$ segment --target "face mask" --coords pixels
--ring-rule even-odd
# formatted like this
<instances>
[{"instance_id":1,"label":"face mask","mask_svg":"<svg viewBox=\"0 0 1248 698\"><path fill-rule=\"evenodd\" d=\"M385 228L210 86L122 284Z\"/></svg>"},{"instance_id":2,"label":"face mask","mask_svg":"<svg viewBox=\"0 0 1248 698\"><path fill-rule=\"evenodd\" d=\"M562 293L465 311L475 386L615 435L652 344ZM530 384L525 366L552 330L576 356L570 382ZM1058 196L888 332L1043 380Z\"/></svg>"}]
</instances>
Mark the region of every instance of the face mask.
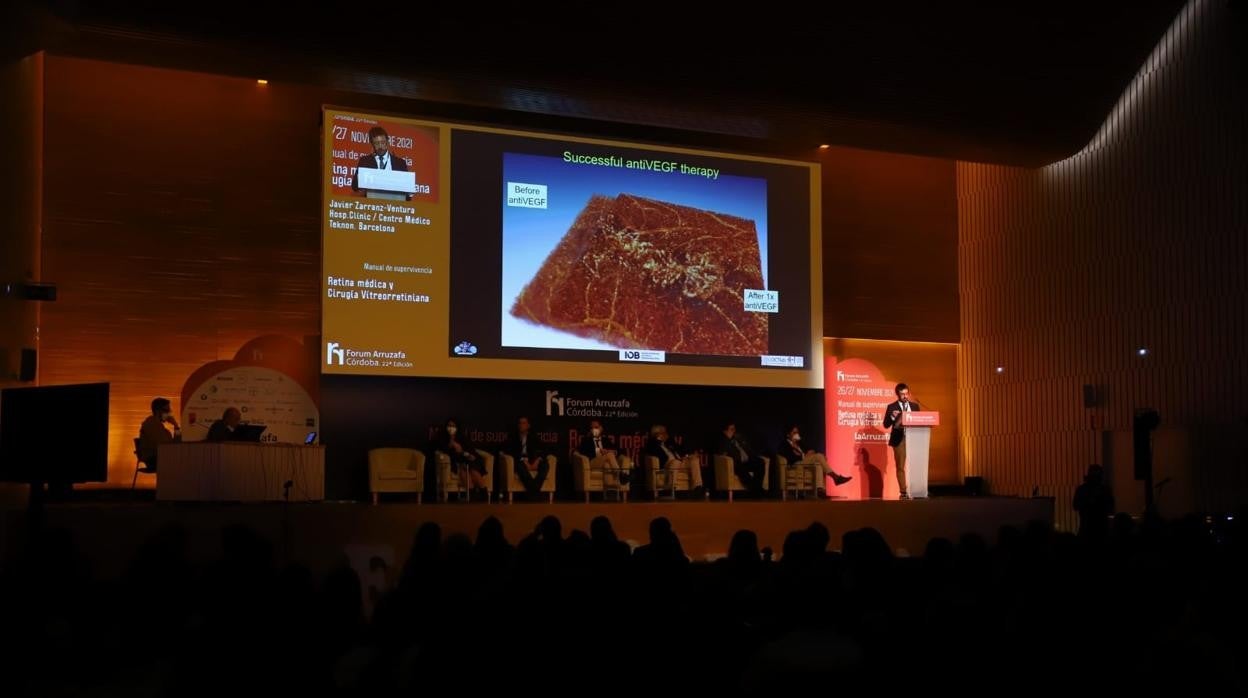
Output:
<instances>
[{"instance_id":1,"label":"face mask","mask_svg":"<svg viewBox=\"0 0 1248 698\"><path fill-rule=\"evenodd\" d=\"M591 430L591 434L596 437L601 435L602 430L599 428L592 428Z\"/></svg>"},{"instance_id":2,"label":"face mask","mask_svg":"<svg viewBox=\"0 0 1248 698\"><path fill-rule=\"evenodd\" d=\"M446 428L447 433L452 436L454 436L455 435L457 431L457 427L451 426Z\"/></svg>"}]
</instances>

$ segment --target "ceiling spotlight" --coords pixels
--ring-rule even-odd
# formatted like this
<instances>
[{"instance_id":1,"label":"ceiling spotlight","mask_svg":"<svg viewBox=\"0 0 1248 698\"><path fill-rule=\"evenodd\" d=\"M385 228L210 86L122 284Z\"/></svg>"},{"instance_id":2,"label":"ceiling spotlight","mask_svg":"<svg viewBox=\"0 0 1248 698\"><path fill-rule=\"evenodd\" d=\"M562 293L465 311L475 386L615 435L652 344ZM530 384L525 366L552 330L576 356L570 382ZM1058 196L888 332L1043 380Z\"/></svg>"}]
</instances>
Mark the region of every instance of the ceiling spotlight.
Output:
<instances>
[{"instance_id":1,"label":"ceiling spotlight","mask_svg":"<svg viewBox=\"0 0 1248 698\"><path fill-rule=\"evenodd\" d=\"M1148 349L1144 347L1141 347L1136 350L1137 355L1141 357L1149 355Z\"/></svg>"},{"instance_id":2,"label":"ceiling spotlight","mask_svg":"<svg viewBox=\"0 0 1248 698\"><path fill-rule=\"evenodd\" d=\"M826 150L830 148L830 144L821 144L818 149L825 150Z\"/></svg>"},{"instance_id":3,"label":"ceiling spotlight","mask_svg":"<svg viewBox=\"0 0 1248 698\"><path fill-rule=\"evenodd\" d=\"M257 79L257 84L262 85L266 85L268 84L268 80L266 79Z\"/></svg>"},{"instance_id":4,"label":"ceiling spotlight","mask_svg":"<svg viewBox=\"0 0 1248 698\"><path fill-rule=\"evenodd\" d=\"M995 372L999 374L1003 373L1005 369L1004 370L1004 366L998 366L995 368Z\"/></svg>"}]
</instances>

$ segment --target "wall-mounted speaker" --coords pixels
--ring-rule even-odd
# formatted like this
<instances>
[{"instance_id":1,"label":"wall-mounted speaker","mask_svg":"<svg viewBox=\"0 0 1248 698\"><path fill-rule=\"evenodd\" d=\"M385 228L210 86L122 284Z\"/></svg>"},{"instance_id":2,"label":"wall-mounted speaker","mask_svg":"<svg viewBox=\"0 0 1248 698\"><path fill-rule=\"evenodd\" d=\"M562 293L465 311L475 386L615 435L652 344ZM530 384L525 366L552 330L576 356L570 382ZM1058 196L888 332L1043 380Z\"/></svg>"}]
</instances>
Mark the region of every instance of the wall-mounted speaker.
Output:
<instances>
[{"instance_id":1,"label":"wall-mounted speaker","mask_svg":"<svg viewBox=\"0 0 1248 698\"><path fill-rule=\"evenodd\" d=\"M1099 402L1097 389L1095 385L1084 384L1082 388L1083 392L1083 406L1086 408L1093 408L1098 406Z\"/></svg>"},{"instance_id":2,"label":"wall-mounted speaker","mask_svg":"<svg viewBox=\"0 0 1248 698\"><path fill-rule=\"evenodd\" d=\"M1158 412L1151 408L1138 408L1133 418L1133 451L1134 479L1139 480L1146 480L1151 477L1153 463L1152 432L1160 425L1160 418Z\"/></svg>"},{"instance_id":3,"label":"wall-mounted speaker","mask_svg":"<svg viewBox=\"0 0 1248 698\"><path fill-rule=\"evenodd\" d=\"M36 380L37 372L37 350L30 348L23 348L21 351L19 375L19 379L24 382L32 382Z\"/></svg>"},{"instance_id":4,"label":"wall-mounted speaker","mask_svg":"<svg viewBox=\"0 0 1248 698\"><path fill-rule=\"evenodd\" d=\"M968 476L964 478L964 485L965 491L968 496L983 496L985 493L985 482L983 477L977 476Z\"/></svg>"}]
</instances>

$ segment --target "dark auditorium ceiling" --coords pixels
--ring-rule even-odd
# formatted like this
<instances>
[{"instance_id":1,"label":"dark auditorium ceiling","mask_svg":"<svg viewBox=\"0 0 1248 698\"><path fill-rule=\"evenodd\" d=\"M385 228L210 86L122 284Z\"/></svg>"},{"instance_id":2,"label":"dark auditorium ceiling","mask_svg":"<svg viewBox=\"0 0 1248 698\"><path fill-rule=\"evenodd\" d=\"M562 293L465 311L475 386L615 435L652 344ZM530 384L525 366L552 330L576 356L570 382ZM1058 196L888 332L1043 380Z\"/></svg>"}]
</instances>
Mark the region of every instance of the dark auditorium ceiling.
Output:
<instances>
[{"instance_id":1,"label":"dark auditorium ceiling","mask_svg":"<svg viewBox=\"0 0 1248 698\"><path fill-rule=\"evenodd\" d=\"M335 3L324 8L300 3L25 0L11 8L6 55L45 47L54 53L319 85L412 100L412 111L557 128L800 155L823 143L981 161L1037 166L1066 157L1085 145L1183 4L1180 0L1097 0L1034 2L834 2L802 5L778 3L719 5L709 18L675 6L605 3L558 6L547 3Z\"/></svg>"}]
</instances>

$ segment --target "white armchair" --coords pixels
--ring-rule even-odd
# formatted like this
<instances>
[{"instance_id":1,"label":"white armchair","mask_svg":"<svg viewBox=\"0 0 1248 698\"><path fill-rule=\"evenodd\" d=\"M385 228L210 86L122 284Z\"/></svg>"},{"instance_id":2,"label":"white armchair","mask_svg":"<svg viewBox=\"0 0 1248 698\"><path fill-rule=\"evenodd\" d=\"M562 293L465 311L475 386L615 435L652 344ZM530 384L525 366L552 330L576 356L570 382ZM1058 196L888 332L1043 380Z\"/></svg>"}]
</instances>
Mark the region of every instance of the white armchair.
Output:
<instances>
[{"instance_id":1,"label":"white armchair","mask_svg":"<svg viewBox=\"0 0 1248 698\"><path fill-rule=\"evenodd\" d=\"M462 467L452 467L450 456L441 450L435 452L435 458L438 469L438 494L441 501L447 502L451 493L457 493L463 501L471 501L472 481L467 469ZM493 493L494 456L484 450L475 449L485 468L485 479L487 491Z\"/></svg>"},{"instance_id":2,"label":"white armchair","mask_svg":"<svg viewBox=\"0 0 1248 698\"><path fill-rule=\"evenodd\" d=\"M378 504L379 492L414 492L420 504L425 482L425 454L419 450L407 448L379 448L368 451L368 463L370 490L373 504Z\"/></svg>"},{"instance_id":3,"label":"white armchair","mask_svg":"<svg viewBox=\"0 0 1248 698\"><path fill-rule=\"evenodd\" d=\"M645 486L652 492L653 497L657 499L661 490L670 490L674 498L676 491L690 491L692 482L692 475L688 467L684 467L670 470L664 469L657 456L647 455L643 457ZM700 458L690 467L700 467Z\"/></svg>"},{"instance_id":4,"label":"white armchair","mask_svg":"<svg viewBox=\"0 0 1248 698\"><path fill-rule=\"evenodd\" d=\"M571 459L574 484L576 491L584 493L586 504L590 501L590 492L602 492L613 491L620 494L624 502L627 502L629 485L621 484L619 478L621 473L631 473L632 467L631 457L621 454L616 454L617 461L621 470L613 471L591 468L590 459L580 452L573 452Z\"/></svg>"},{"instance_id":5,"label":"white armchair","mask_svg":"<svg viewBox=\"0 0 1248 698\"><path fill-rule=\"evenodd\" d=\"M817 495L818 490L825 488L819 463L809 460L804 460L790 464L783 455L776 455L776 465L782 499L787 499L788 492L792 491L796 497L800 497L802 493L809 492L813 495Z\"/></svg>"},{"instance_id":6,"label":"white armchair","mask_svg":"<svg viewBox=\"0 0 1248 698\"><path fill-rule=\"evenodd\" d=\"M733 459L729 455L720 454L713 457L715 476L715 485L718 490L727 492L730 504L733 500L733 492L746 490L735 472ZM764 456L764 472L762 486L764 492L768 491L770 487L771 462L769 458Z\"/></svg>"},{"instance_id":7,"label":"white armchair","mask_svg":"<svg viewBox=\"0 0 1248 698\"><path fill-rule=\"evenodd\" d=\"M498 458L499 465L503 470L502 476L503 482L503 492L507 494L508 503L512 503L515 492L525 492L524 484L516 474L514 458L509 454L500 452ZM548 465L547 475L541 486L540 491L548 495L548 502L552 504L556 486L556 465L557 461L554 455L547 455L545 459Z\"/></svg>"}]
</instances>

